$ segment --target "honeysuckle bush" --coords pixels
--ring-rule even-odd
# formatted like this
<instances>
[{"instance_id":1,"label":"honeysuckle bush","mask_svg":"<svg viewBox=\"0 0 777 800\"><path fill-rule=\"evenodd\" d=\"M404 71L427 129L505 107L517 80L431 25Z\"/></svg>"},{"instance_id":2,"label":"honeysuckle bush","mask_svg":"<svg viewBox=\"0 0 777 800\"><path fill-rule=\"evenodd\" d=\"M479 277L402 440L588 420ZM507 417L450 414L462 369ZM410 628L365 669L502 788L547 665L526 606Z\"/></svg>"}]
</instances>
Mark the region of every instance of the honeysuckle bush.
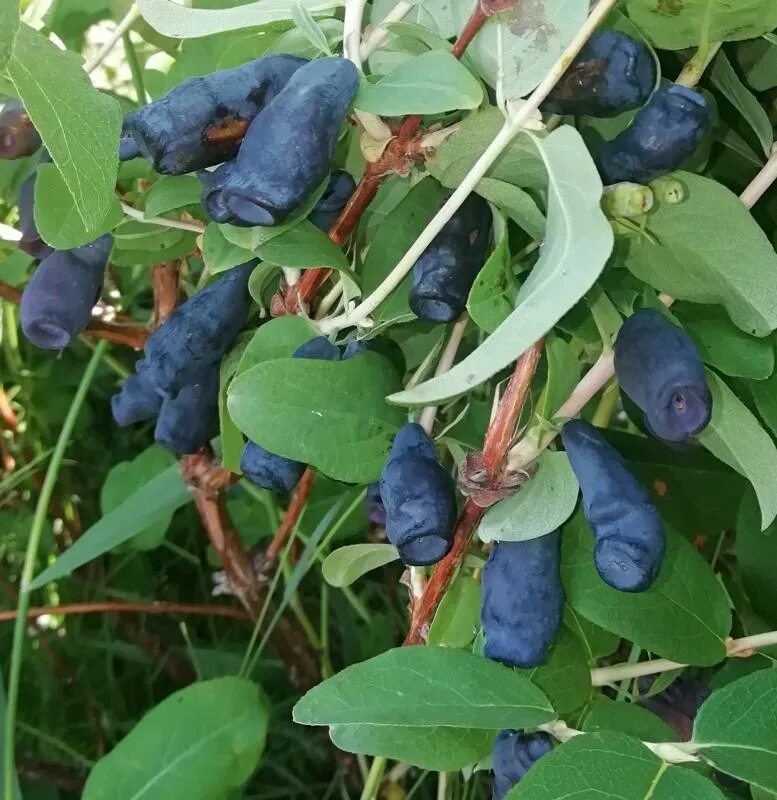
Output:
<instances>
[{"instance_id":1,"label":"honeysuckle bush","mask_svg":"<svg viewBox=\"0 0 777 800\"><path fill-rule=\"evenodd\" d=\"M47 153L0 161L0 280L2 284L0 545L2 549L3 798L104 798L491 797L491 748L500 730L554 742L507 794L510 800L777 797L777 472L774 331L777 326L777 158L772 154L777 92L777 7L772 0L599 0L540 0L494 3L289 0L124 3L0 2L0 98L21 102ZM326 189L324 183L273 228L213 222L201 205L203 183L195 174L157 174L144 159L118 160L123 117L185 81L280 52L310 59L344 55L360 68L360 84L329 166L369 185L344 236L327 236L306 218ZM252 261L249 319L220 364L219 433L208 452L179 461L154 441L153 423L119 429L111 419L110 398L136 366L140 347L164 298L158 269L178 268L182 301L228 271ZM560 79L565 94L586 90L564 71L596 28L624 33L654 58L656 90L676 84L699 91L710 122L690 157L665 176L604 187L597 154L639 115L638 107L610 117L552 115L544 98ZM577 478L556 433L578 415L598 427L659 512L666 543L659 574L643 592L619 592L601 579ZM703 363L713 411L701 433L680 443L660 440L612 376L613 344L625 319L641 308L658 311L689 335ZM564 620L542 662L521 670L489 659L479 611L488 549L551 535L559 539ZM375 488L397 430L418 420L434 438L440 463L458 480L456 544L442 565L405 569L375 515ZM35 273L35 261L19 247L22 184L35 172L34 221L43 244L70 251L111 233L113 248L92 327L60 353L35 349L19 332L18 293ZM417 319L409 301L411 267L472 191L489 203L492 225L487 251L458 320L436 324ZM246 440L309 468L294 494L275 494L240 477ZM318 334L338 345L371 342L367 355L315 362L291 355ZM508 430L495 449L494 430L507 419ZM521 586L500 586L506 605Z\"/></svg>"}]
</instances>

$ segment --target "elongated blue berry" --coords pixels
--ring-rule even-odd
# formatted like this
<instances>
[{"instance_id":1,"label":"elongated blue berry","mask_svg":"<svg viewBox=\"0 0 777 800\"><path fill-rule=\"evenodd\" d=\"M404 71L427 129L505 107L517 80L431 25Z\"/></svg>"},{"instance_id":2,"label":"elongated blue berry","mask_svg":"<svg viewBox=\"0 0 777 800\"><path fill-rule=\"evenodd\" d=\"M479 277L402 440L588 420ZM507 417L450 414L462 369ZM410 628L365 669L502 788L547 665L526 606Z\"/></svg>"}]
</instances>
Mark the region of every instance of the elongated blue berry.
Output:
<instances>
[{"instance_id":1,"label":"elongated blue berry","mask_svg":"<svg viewBox=\"0 0 777 800\"><path fill-rule=\"evenodd\" d=\"M355 189L356 184L352 176L344 170L338 170L331 174L327 188L314 207L308 218L315 226L324 231L328 231L333 225L342 210Z\"/></svg>"},{"instance_id":2,"label":"elongated blue berry","mask_svg":"<svg viewBox=\"0 0 777 800\"><path fill-rule=\"evenodd\" d=\"M324 58L309 63L297 71L282 90L260 113L251 124L237 157L236 168L225 183L224 192L225 202L235 217L248 224L270 226L280 222L309 196L327 175L339 132L358 85L358 74L352 62L342 58Z\"/></svg>"},{"instance_id":3,"label":"elongated blue berry","mask_svg":"<svg viewBox=\"0 0 777 800\"><path fill-rule=\"evenodd\" d=\"M256 443L250 441L245 445L241 458L241 470L247 479L259 486L278 493L289 492L296 486L306 468L306 464L270 452ZM340 360L340 350L325 337L319 336L309 340L296 349L293 358L336 361Z\"/></svg>"},{"instance_id":4,"label":"elongated blue berry","mask_svg":"<svg viewBox=\"0 0 777 800\"><path fill-rule=\"evenodd\" d=\"M709 422L712 411L712 400L701 358L695 344L683 330L670 322L660 313L651 309L641 309L628 318L620 329L614 346L616 378L624 392L645 413L645 420L651 432L657 437L670 442L683 441L703 430Z\"/></svg>"},{"instance_id":5,"label":"elongated blue berry","mask_svg":"<svg viewBox=\"0 0 777 800\"><path fill-rule=\"evenodd\" d=\"M572 420L563 427L561 437L572 467L581 489L584 515L595 536L594 563L601 577L610 587L627 592L640 592L649 588L659 574L665 551L665 537L663 523L645 488L631 473L619 453L609 445L597 428L582 420Z\"/></svg>"},{"instance_id":6,"label":"elongated blue berry","mask_svg":"<svg viewBox=\"0 0 777 800\"><path fill-rule=\"evenodd\" d=\"M386 526L386 510L381 497L380 489L380 485L377 481L368 485L365 500L367 517L370 522L376 525Z\"/></svg>"},{"instance_id":7,"label":"elongated blue berry","mask_svg":"<svg viewBox=\"0 0 777 800\"><path fill-rule=\"evenodd\" d=\"M219 369L217 365L206 368L195 383L183 387L176 396L166 398L160 408L154 435L156 442L170 450L178 456L195 453L208 443L218 430L218 411Z\"/></svg>"},{"instance_id":8,"label":"elongated blue berry","mask_svg":"<svg viewBox=\"0 0 777 800\"><path fill-rule=\"evenodd\" d=\"M111 402L112 414L115 422L122 428L157 416L162 406L162 397L147 380L138 374L133 374L126 378L119 392L113 395Z\"/></svg>"},{"instance_id":9,"label":"elongated blue berry","mask_svg":"<svg viewBox=\"0 0 777 800\"><path fill-rule=\"evenodd\" d=\"M202 205L209 217L217 223L233 223L241 224L232 214L225 204L223 194L224 183L231 174L235 164L233 160L220 165L217 169L212 171L202 170L197 172L197 176L203 184Z\"/></svg>"},{"instance_id":10,"label":"elongated blue berry","mask_svg":"<svg viewBox=\"0 0 777 800\"><path fill-rule=\"evenodd\" d=\"M710 126L710 113L707 101L701 93L680 85L671 85L657 90L646 105L638 112L630 125L613 140L604 144L597 155L597 164L604 183L608 184L629 181L645 184L654 179L680 167L693 154Z\"/></svg>"},{"instance_id":11,"label":"elongated blue berry","mask_svg":"<svg viewBox=\"0 0 777 800\"><path fill-rule=\"evenodd\" d=\"M553 740L546 732L525 733L521 731L503 730L497 735L492 748L492 759L494 779L492 800L502 800L513 787L518 784L532 766L541 758L553 749Z\"/></svg>"},{"instance_id":12,"label":"elongated blue berry","mask_svg":"<svg viewBox=\"0 0 777 800\"><path fill-rule=\"evenodd\" d=\"M150 383L165 394L175 394L185 386L196 382L206 368L220 361L229 349L246 320L250 306L248 281L256 262L248 262L227 272L182 304L148 339L145 346L145 359L138 368Z\"/></svg>"},{"instance_id":13,"label":"elongated blue berry","mask_svg":"<svg viewBox=\"0 0 777 800\"><path fill-rule=\"evenodd\" d=\"M446 555L451 548L456 515L455 485L450 475L439 462L434 444L421 426L408 422L397 434L380 478L380 492L386 512L386 533L389 540L398 550L405 564L416 566L434 564Z\"/></svg>"},{"instance_id":14,"label":"elongated blue berry","mask_svg":"<svg viewBox=\"0 0 777 800\"><path fill-rule=\"evenodd\" d=\"M238 67L188 79L168 92L163 98L132 112L124 131L133 135L138 152L151 162L157 172L172 174L182 174L226 161L235 156L249 124L276 95L306 60L291 55L280 54L265 56ZM125 155L133 154L129 145L124 146Z\"/></svg>"},{"instance_id":15,"label":"elongated blue berry","mask_svg":"<svg viewBox=\"0 0 777 800\"><path fill-rule=\"evenodd\" d=\"M484 652L487 657L513 667L530 668L544 663L562 625L564 593L560 577L560 535L557 530L546 535L529 540L495 542L483 571L481 610L481 621L486 640Z\"/></svg>"},{"instance_id":16,"label":"elongated blue berry","mask_svg":"<svg viewBox=\"0 0 777 800\"><path fill-rule=\"evenodd\" d=\"M472 192L416 262L413 268L409 304L414 313L422 320L437 323L449 322L457 318L465 309L468 296L477 275L485 262L491 224L491 213L487 202Z\"/></svg>"},{"instance_id":17,"label":"elongated blue berry","mask_svg":"<svg viewBox=\"0 0 777 800\"><path fill-rule=\"evenodd\" d=\"M22 330L29 341L41 348L60 350L87 327L91 317L91 311L98 298L103 284L104 274L112 246L112 236L106 235L91 243L75 249L54 252L43 260L33 274L23 293L20 306Z\"/></svg>"},{"instance_id":18,"label":"elongated blue berry","mask_svg":"<svg viewBox=\"0 0 777 800\"><path fill-rule=\"evenodd\" d=\"M647 46L618 31L602 30L594 33L544 103L541 110L554 114L587 115L599 117L610 117L627 110L638 108L648 100L656 82L656 61Z\"/></svg>"},{"instance_id":19,"label":"elongated blue berry","mask_svg":"<svg viewBox=\"0 0 777 800\"><path fill-rule=\"evenodd\" d=\"M32 155L41 147L42 141L23 105L18 100L10 100L5 103L0 111L0 159L17 159Z\"/></svg>"},{"instance_id":20,"label":"elongated blue berry","mask_svg":"<svg viewBox=\"0 0 777 800\"><path fill-rule=\"evenodd\" d=\"M22 234L19 244L21 250L34 258L41 260L52 254L55 250L45 243L38 230L34 216L34 202L36 174L34 173L25 180L20 189L18 201L19 222Z\"/></svg>"}]
</instances>

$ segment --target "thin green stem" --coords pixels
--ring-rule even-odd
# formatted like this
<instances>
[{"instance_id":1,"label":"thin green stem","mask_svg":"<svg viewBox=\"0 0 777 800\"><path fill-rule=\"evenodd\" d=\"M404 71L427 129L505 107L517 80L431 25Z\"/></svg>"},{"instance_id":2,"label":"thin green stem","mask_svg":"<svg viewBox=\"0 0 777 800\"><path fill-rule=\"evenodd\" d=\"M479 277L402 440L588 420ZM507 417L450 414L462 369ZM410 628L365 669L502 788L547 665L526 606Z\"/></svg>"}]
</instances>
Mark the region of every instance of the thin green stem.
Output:
<instances>
[{"instance_id":1,"label":"thin green stem","mask_svg":"<svg viewBox=\"0 0 777 800\"><path fill-rule=\"evenodd\" d=\"M621 702L625 700L628 694L630 682L629 680L624 680L619 684L617 694L616 701ZM640 647L634 644L631 649L627 664L636 664L639 660L642 651Z\"/></svg>"},{"instance_id":2,"label":"thin green stem","mask_svg":"<svg viewBox=\"0 0 777 800\"><path fill-rule=\"evenodd\" d=\"M94 762L71 747L65 742L31 725L18 720L16 724L16 728L34 737L40 741L60 751L80 766L90 770L94 766Z\"/></svg>"},{"instance_id":3,"label":"thin green stem","mask_svg":"<svg viewBox=\"0 0 777 800\"><path fill-rule=\"evenodd\" d=\"M127 378L131 374L131 370L129 369L111 354L107 351L103 357L104 364L112 370L117 376L123 380ZM78 339L93 352L94 352L98 344L87 336L81 335Z\"/></svg>"},{"instance_id":4,"label":"thin green stem","mask_svg":"<svg viewBox=\"0 0 777 800\"><path fill-rule=\"evenodd\" d=\"M677 79L675 83L681 85L692 88L696 86L714 57L720 48L722 43L718 42L711 43L704 41L700 45L693 57L686 63Z\"/></svg>"},{"instance_id":5,"label":"thin green stem","mask_svg":"<svg viewBox=\"0 0 777 800\"><path fill-rule=\"evenodd\" d=\"M107 347L107 343L103 341L98 344L84 372L63 424L39 494L30 532L21 575L8 682L8 698L5 721L5 747L3 756L4 776L4 800L14 800L15 732L25 633L27 628L26 615L30 605L30 592L29 587L35 569L38 551L47 516L49 505L71 435L93 379Z\"/></svg>"},{"instance_id":6,"label":"thin green stem","mask_svg":"<svg viewBox=\"0 0 777 800\"><path fill-rule=\"evenodd\" d=\"M322 678L326 679L334 673L330 656L329 615L329 585L322 579L320 587L320 628L319 633L322 667Z\"/></svg>"},{"instance_id":7,"label":"thin green stem","mask_svg":"<svg viewBox=\"0 0 777 800\"><path fill-rule=\"evenodd\" d=\"M592 419L592 424L598 427L605 428L608 426L618 407L619 397L618 385L615 381L611 381L603 391Z\"/></svg>"},{"instance_id":8,"label":"thin green stem","mask_svg":"<svg viewBox=\"0 0 777 800\"><path fill-rule=\"evenodd\" d=\"M374 800L377 796L384 774L387 762L385 758L381 757L375 757L372 762L363 790L359 800Z\"/></svg>"},{"instance_id":9,"label":"thin green stem","mask_svg":"<svg viewBox=\"0 0 777 800\"><path fill-rule=\"evenodd\" d=\"M419 791L421 786L423 782L430 773L426 770L421 773L416 781L406 795L405 800L412 800L415 794Z\"/></svg>"},{"instance_id":10,"label":"thin green stem","mask_svg":"<svg viewBox=\"0 0 777 800\"><path fill-rule=\"evenodd\" d=\"M138 106L142 106L146 105L146 95L143 76L143 72L134 46L131 40L129 30L123 34L122 38L128 63L130 68L133 85L136 93Z\"/></svg>"}]
</instances>

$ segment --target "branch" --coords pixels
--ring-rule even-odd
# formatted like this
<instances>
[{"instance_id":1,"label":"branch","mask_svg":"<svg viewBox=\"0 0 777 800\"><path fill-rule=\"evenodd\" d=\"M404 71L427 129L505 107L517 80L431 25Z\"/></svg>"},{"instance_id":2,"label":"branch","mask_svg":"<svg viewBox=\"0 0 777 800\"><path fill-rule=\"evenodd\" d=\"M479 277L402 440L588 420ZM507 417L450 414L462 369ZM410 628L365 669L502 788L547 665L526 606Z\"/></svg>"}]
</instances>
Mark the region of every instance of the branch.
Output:
<instances>
[{"instance_id":1,"label":"branch","mask_svg":"<svg viewBox=\"0 0 777 800\"><path fill-rule=\"evenodd\" d=\"M126 215L142 223L170 228L174 228L199 233L203 233L205 229L204 223L197 221L188 222L179 220L161 217L146 217L143 212L123 202L119 203L123 211Z\"/></svg>"},{"instance_id":2,"label":"branch","mask_svg":"<svg viewBox=\"0 0 777 800\"><path fill-rule=\"evenodd\" d=\"M180 272L178 263L173 261L152 266L152 282L154 301L154 308L152 328L156 330L174 311L178 303L179 284Z\"/></svg>"},{"instance_id":3,"label":"branch","mask_svg":"<svg viewBox=\"0 0 777 800\"><path fill-rule=\"evenodd\" d=\"M422 596L414 605L410 628L405 640L404 645L420 644L425 640L429 626L448 587L456 574L485 508L468 496L454 532L454 544L449 554L439 562ZM486 445L490 467L486 467L485 489L490 489L500 480L505 452L497 453L494 442L500 440L491 431L505 429L510 420L518 420L526 399L531 382L539 362L542 346L540 341L523 354L516 363L513 375L486 435Z\"/></svg>"},{"instance_id":4,"label":"branch","mask_svg":"<svg viewBox=\"0 0 777 800\"><path fill-rule=\"evenodd\" d=\"M242 609L230 606L182 603L162 601L132 602L114 601L98 601L29 608L26 614L28 620L33 621L43 616L60 616L111 613L145 613L155 615L196 615L231 618L241 620L250 620L248 614ZM0 622L14 621L18 615L16 609L0 611Z\"/></svg>"},{"instance_id":5,"label":"branch","mask_svg":"<svg viewBox=\"0 0 777 800\"><path fill-rule=\"evenodd\" d=\"M15 761L16 770L19 776L30 782L47 784L63 791L81 796L85 783L85 776L68 766L60 763L44 761L20 756Z\"/></svg>"},{"instance_id":6,"label":"branch","mask_svg":"<svg viewBox=\"0 0 777 800\"><path fill-rule=\"evenodd\" d=\"M101 65L107 56L122 37L140 16L137 6L133 3L125 17L120 21L112 32L109 38L100 49L93 59L83 67L87 74L91 73Z\"/></svg>"},{"instance_id":7,"label":"branch","mask_svg":"<svg viewBox=\"0 0 777 800\"><path fill-rule=\"evenodd\" d=\"M304 508L313 486L315 474L309 466L303 474L295 490L291 501L276 532L265 553L265 558L268 564L275 563L296 525Z\"/></svg>"},{"instance_id":8,"label":"branch","mask_svg":"<svg viewBox=\"0 0 777 800\"><path fill-rule=\"evenodd\" d=\"M360 50L360 55L362 59L366 59L376 50L383 46L391 33L386 27L395 22L399 22L414 8L414 4L404 0L400 0L377 26L373 27L371 31L364 38Z\"/></svg>"}]
</instances>

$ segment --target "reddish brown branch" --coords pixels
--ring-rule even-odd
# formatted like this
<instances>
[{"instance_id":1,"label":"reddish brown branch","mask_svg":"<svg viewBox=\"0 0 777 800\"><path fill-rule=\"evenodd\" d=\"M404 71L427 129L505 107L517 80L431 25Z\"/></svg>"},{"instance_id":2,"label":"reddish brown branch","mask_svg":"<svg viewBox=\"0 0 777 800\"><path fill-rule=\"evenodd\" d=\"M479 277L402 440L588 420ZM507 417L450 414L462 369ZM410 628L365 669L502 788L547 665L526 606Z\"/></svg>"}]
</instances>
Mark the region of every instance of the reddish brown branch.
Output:
<instances>
[{"instance_id":1,"label":"reddish brown branch","mask_svg":"<svg viewBox=\"0 0 777 800\"><path fill-rule=\"evenodd\" d=\"M298 521L307 501L315 479L315 473L311 469L307 468L296 488L293 497L275 534L266 551L265 556L268 562L276 561Z\"/></svg>"},{"instance_id":2,"label":"reddish brown branch","mask_svg":"<svg viewBox=\"0 0 777 800\"><path fill-rule=\"evenodd\" d=\"M168 602L164 601L131 602L115 601L98 601L29 608L26 616L28 620L34 620L44 615L61 616L106 613L144 613L156 615L200 615L229 618L248 621L249 617L244 610L233 606ZM16 610L0 611L0 622L12 621L16 619Z\"/></svg>"},{"instance_id":3,"label":"reddish brown branch","mask_svg":"<svg viewBox=\"0 0 777 800\"><path fill-rule=\"evenodd\" d=\"M44 783L55 787L63 791L75 794L80 796L85 786L85 776L67 765L19 756L16 760L16 769L19 776L29 782Z\"/></svg>"},{"instance_id":4,"label":"reddish brown branch","mask_svg":"<svg viewBox=\"0 0 777 800\"><path fill-rule=\"evenodd\" d=\"M152 281L154 301L154 310L152 328L156 329L172 314L178 303L179 281L180 272L178 262L165 262L152 266Z\"/></svg>"},{"instance_id":5,"label":"reddish brown branch","mask_svg":"<svg viewBox=\"0 0 777 800\"><path fill-rule=\"evenodd\" d=\"M18 418L3 387L0 385L0 422L6 430L16 432L18 425Z\"/></svg>"},{"instance_id":6,"label":"reddish brown branch","mask_svg":"<svg viewBox=\"0 0 777 800\"><path fill-rule=\"evenodd\" d=\"M517 360L513 374L486 434L482 462L485 471L484 490L497 489L501 481L504 458L512 437L516 422L519 418L540 359L542 341L536 343ZM423 642L442 598L458 570L477 526L486 509L468 497L454 531L454 544L449 554L439 562L420 599L414 606L409 630L404 645L415 645Z\"/></svg>"},{"instance_id":7,"label":"reddish brown branch","mask_svg":"<svg viewBox=\"0 0 777 800\"><path fill-rule=\"evenodd\" d=\"M137 350L142 349L148 336L148 332L145 327L138 325L108 322L101 320L93 319L84 332L87 336L97 339L104 339L110 342L130 347ZM18 305L21 299L21 292L4 282L0 281L0 298Z\"/></svg>"}]
</instances>

